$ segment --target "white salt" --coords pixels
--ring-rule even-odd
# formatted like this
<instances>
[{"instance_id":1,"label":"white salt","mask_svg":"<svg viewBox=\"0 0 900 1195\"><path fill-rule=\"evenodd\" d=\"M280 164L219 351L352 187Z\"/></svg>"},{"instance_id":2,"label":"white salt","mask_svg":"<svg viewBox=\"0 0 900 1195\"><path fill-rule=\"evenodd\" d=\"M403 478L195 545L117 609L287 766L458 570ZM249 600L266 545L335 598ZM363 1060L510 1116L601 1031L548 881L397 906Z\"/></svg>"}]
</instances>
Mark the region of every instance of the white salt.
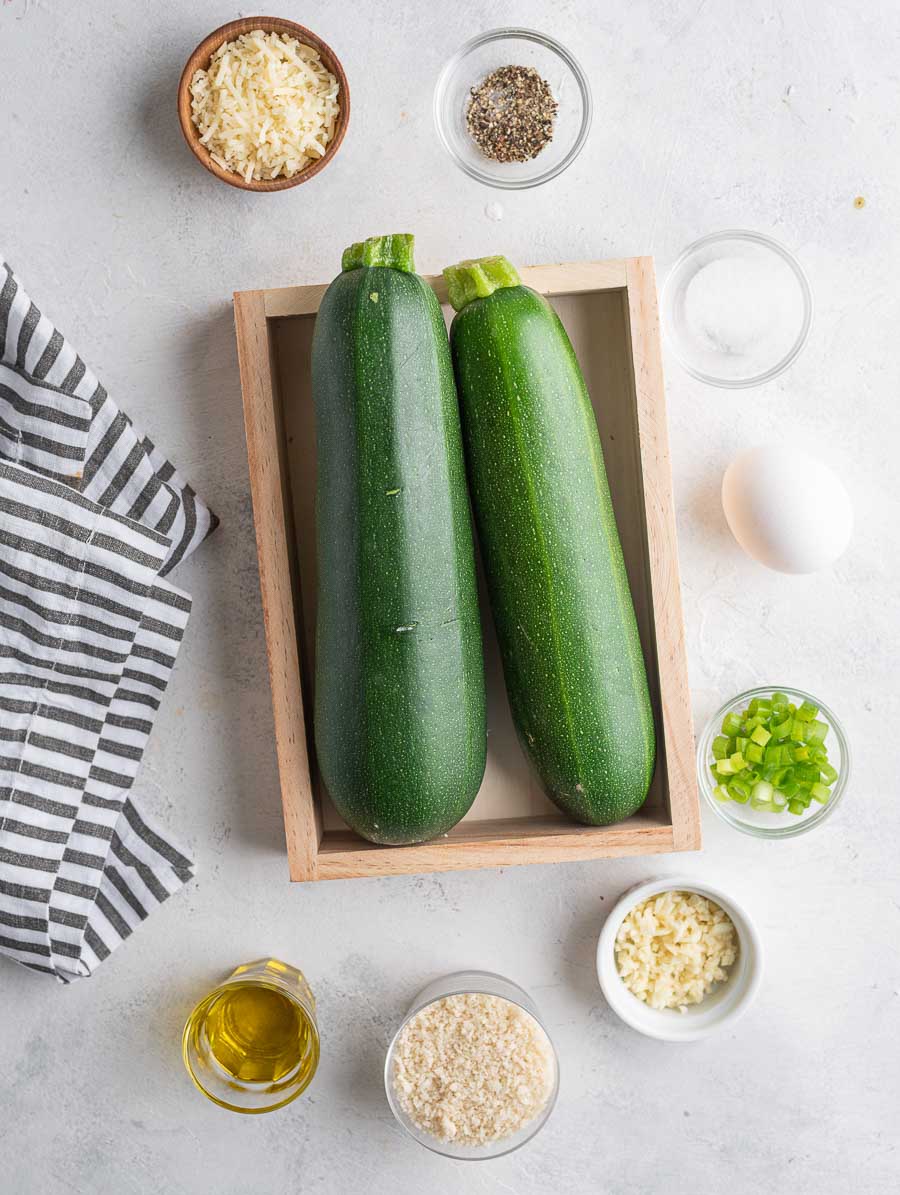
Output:
<instances>
[{"instance_id":1,"label":"white salt","mask_svg":"<svg viewBox=\"0 0 900 1195\"><path fill-rule=\"evenodd\" d=\"M705 349L730 357L755 357L760 354L775 360L789 351L797 334L798 283L789 265L769 256L763 259L752 256L730 256L711 260L696 273L688 284L684 298L684 318L693 336Z\"/></svg>"}]
</instances>

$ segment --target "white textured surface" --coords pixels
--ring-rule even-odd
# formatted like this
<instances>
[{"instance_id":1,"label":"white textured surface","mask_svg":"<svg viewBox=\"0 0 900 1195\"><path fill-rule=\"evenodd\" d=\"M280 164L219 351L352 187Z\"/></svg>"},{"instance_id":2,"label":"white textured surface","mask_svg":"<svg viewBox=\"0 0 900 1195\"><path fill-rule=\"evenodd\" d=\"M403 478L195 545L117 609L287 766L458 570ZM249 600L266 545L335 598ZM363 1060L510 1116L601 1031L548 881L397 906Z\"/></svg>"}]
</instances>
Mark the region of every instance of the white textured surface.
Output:
<instances>
[{"instance_id":1,"label":"white textured surface","mask_svg":"<svg viewBox=\"0 0 900 1195\"><path fill-rule=\"evenodd\" d=\"M90 980L65 989L0 963L0 1187L6 1195L311 1192L595 1192L619 1195L893 1192L900 1169L900 911L896 758L898 644L897 460L900 354L897 110L900 14L892 0L821 4L812 0L430 3L284 3L274 8L317 29L342 55L354 95L350 132L336 163L310 184L277 196L244 196L206 175L183 147L173 104L182 62L204 33L239 13L219 3L7 0L0 6L0 241L35 297L66 330L121 403L175 459L223 518L223 528L176 576L195 595L195 615L138 784L142 798L193 847L201 873ZM816 292L817 318L808 349L787 376L761 390L731 394L704 389L669 362L668 390L694 711L699 724L734 690L781 679L823 695L841 712L855 753L856 778L841 810L820 832L782 845L752 841L708 820L702 855L289 888L286 877L230 303L231 290L330 278L343 246L363 235L400 228L416 231L420 269L493 250L525 263L654 252L661 274L690 239L732 224L770 232L798 252ZM475 1169L433 1157L400 1136L380 1092L382 1050L409 997L436 972L474 965L507 973L534 992L562 1053L562 1093L554 1118L525 1151ZM641 1039L615 1019L600 997L592 961L604 910L626 885L658 872L688 871L739 893L756 914L767 951L767 975L756 1006L728 1035L689 1047ZM431 85L446 55L473 32L507 22L547 29L573 48L589 71L596 105L595 129L579 162L545 189L504 196L498 223L491 193L466 179L445 159L431 127ZM324 1063L307 1099L267 1118L230 1117L194 1093L180 1065L179 1029L193 1001L232 966L270 951L306 968L320 1002ZM801 579L766 572L741 555L725 528L717 491L728 459L751 442L796 435L840 470L855 501L858 527L849 553L832 572Z\"/></svg>"}]
</instances>

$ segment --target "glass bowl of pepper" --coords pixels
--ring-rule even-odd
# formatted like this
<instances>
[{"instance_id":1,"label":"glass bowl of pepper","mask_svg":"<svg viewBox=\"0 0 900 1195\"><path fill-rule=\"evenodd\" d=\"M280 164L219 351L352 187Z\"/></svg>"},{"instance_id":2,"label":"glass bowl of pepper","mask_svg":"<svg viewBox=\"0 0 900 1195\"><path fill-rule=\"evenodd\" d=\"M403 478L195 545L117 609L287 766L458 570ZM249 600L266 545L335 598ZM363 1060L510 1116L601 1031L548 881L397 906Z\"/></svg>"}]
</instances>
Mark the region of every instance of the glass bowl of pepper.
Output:
<instances>
[{"instance_id":1,"label":"glass bowl of pepper","mask_svg":"<svg viewBox=\"0 0 900 1195\"><path fill-rule=\"evenodd\" d=\"M463 45L444 66L434 92L434 118L440 140L454 161L469 176L489 186L504 189L525 189L555 178L577 157L587 138L593 114L589 83L580 65L564 47L549 36L523 28L503 28L483 33Z\"/></svg>"},{"instance_id":2,"label":"glass bowl of pepper","mask_svg":"<svg viewBox=\"0 0 900 1195\"><path fill-rule=\"evenodd\" d=\"M787 686L766 686L741 693L721 707L707 725L698 743L697 760L700 789L712 810L737 830L762 838L788 838L810 831L831 816L846 790L850 772L850 749L844 730L830 708L808 693Z\"/></svg>"}]
</instances>

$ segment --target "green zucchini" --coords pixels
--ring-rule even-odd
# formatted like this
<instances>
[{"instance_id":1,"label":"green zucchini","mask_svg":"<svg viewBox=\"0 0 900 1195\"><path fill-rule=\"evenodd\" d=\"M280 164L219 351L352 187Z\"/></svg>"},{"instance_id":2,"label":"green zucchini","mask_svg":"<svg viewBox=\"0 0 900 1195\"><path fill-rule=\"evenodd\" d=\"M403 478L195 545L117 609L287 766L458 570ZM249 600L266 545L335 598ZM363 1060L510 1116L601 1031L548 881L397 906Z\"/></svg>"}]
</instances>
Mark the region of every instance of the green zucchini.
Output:
<instances>
[{"instance_id":1,"label":"green zucchini","mask_svg":"<svg viewBox=\"0 0 900 1195\"><path fill-rule=\"evenodd\" d=\"M469 484L512 714L522 744L553 802L583 824L605 825L631 815L645 800L655 765L655 733L644 662L593 409L574 351L559 318L544 297L522 285L514 268L503 257L462 263L445 271L455 315L451 328L451 345L461 407Z\"/></svg>"},{"instance_id":2,"label":"green zucchini","mask_svg":"<svg viewBox=\"0 0 900 1195\"><path fill-rule=\"evenodd\" d=\"M342 817L358 833L373 842L396 845L423 841L449 831L469 809L484 775L486 748L484 677L472 538L458 410L446 330L434 291L413 271L411 235L372 238L345 251L342 272L328 287L318 311L312 349L312 375L317 437L317 537L318 589L314 715L317 762L328 793Z\"/></svg>"}]
</instances>

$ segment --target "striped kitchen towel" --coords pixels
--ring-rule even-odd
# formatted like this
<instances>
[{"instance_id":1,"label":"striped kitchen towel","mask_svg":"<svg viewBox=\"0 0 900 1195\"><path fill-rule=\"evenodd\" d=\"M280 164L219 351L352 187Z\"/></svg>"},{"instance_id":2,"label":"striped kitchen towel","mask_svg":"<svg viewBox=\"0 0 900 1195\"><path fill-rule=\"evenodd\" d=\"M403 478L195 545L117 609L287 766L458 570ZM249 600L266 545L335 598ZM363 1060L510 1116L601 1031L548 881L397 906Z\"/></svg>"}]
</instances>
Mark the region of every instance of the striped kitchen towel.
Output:
<instances>
[{"instance_id":1,"label":"striped kitchen towel","mask_svg":"<svg viewBox=\"0 0 900 1195\"><path fill-rule=\"evenodd\" d=\"M217 519L147 437L143 437L109 397L100 382L48 318L33 304L10 266L0 261L0 456L72 485L102 506L158 530L171 540L162 573L167 573L214 529Z\"/></svg>"},{"instance_id":2,"label":"striped kitchen towel","mask_svg":"<svg viewBox=\"0 0 900 1195\"><path fill-rule=\"evenodd\" d=\"M0 266L0 954L65 981L87 975L159 904L191 876L191 861L139 809L129 794L188 620L191 599L163 577L215 527L215 517L160 453L118 409L70 345L28 297L9 266Z\"/></svg>"}]
</instances>

